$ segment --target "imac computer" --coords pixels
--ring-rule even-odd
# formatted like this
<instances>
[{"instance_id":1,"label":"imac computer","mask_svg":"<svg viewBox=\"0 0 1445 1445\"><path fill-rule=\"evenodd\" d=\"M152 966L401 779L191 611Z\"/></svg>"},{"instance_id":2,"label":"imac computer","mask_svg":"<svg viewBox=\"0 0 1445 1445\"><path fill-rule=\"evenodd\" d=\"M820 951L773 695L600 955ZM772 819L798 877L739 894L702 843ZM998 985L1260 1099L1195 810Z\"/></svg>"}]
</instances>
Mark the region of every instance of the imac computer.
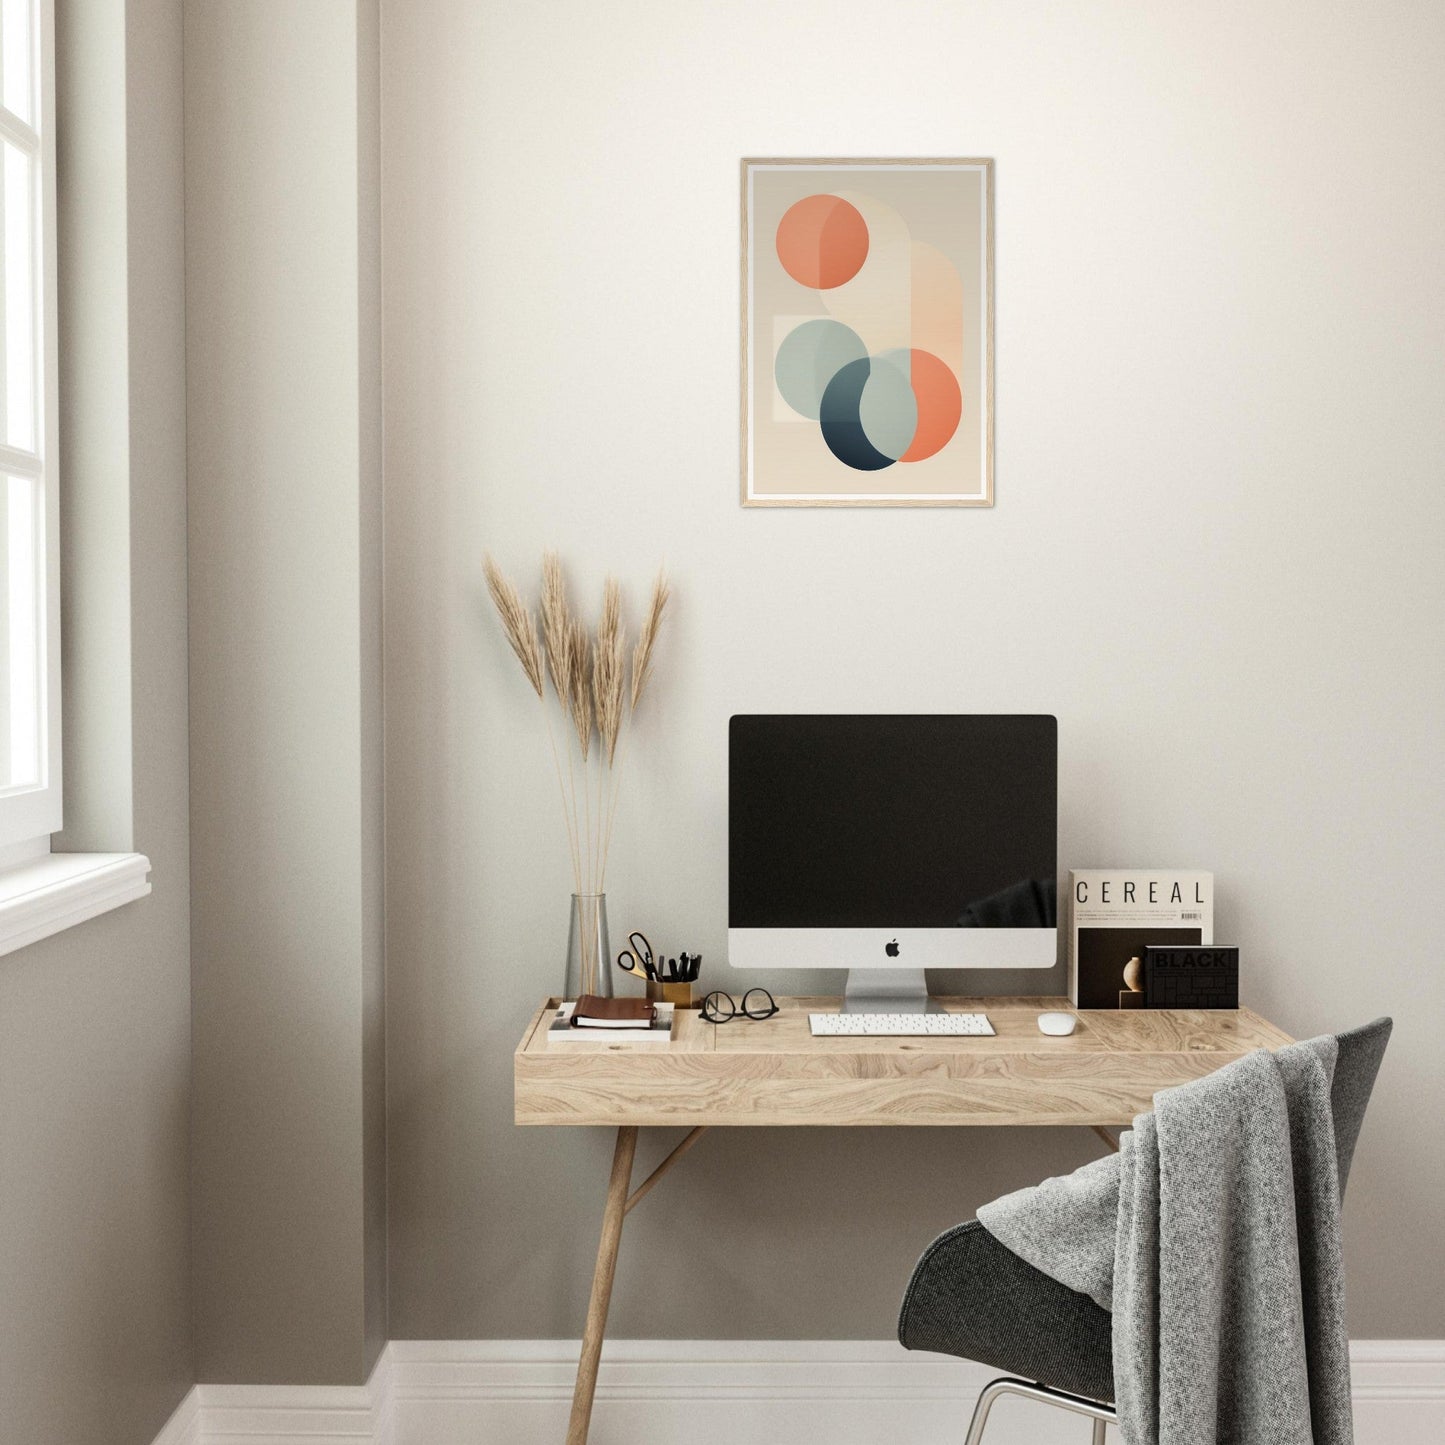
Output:
<instances>
[{"instance_id":1,"label":"imac computer","mask_svg":"<svg viewBox=\"0 0 1445 1445\"><path fill-rule=\"evenodd\" d=\"M739 968L847 968L846 1008L874 1013L923 1011L928 1005L924 969L1047 968L1056 961L1057 723L1048 715L736 715L729 724L729 962Z\"/></svg>"}]
</instances>

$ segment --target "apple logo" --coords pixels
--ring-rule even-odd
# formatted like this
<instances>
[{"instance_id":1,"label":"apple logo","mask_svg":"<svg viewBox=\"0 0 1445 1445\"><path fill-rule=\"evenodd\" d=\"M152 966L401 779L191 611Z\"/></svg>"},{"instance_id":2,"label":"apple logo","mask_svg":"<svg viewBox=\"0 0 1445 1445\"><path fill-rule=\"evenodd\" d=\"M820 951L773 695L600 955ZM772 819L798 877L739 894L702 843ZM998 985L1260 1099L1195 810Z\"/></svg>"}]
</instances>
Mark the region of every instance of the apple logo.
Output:
<instances>
[{"instance_id":1,"label":"apple logo","mask_svg":"<svg viewBox=\"0 0 1445 1445\"><path fill-rule=\"evenodd\" d=\"M885 952L888 957L898 957L900 953L900 947L896 938L885 945Z\"/></svg>"}]
</instances>

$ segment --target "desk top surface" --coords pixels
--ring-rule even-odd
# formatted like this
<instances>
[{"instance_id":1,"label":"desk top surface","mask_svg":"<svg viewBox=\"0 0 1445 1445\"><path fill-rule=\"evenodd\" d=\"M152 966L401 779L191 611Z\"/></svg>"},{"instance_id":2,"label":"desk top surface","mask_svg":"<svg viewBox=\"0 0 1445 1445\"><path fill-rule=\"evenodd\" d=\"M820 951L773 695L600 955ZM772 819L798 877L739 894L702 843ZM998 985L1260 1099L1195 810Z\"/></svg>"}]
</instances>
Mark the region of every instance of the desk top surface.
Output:
<instances>
[{"instance_id":1,"label":"desk top surface","mask_svg":"<svg viewBox=\"0 0 1445 1445\"><path fill-rule=\"evenodd\" d=\"M1048 1010L1075 1011L1059 997L945 998L936 1001L948 1010L987 1013L996 1036L867 1037L811 1036L807 1013L838 1009L837 997L779 997L780 1014L766 1020L708 1024L696 1010L679 1010L671 1044L548 1044L544 1034L558 1002L550 998L532 1015L514 1057L515 1117L518 1124L787 1126L792 1125L1124 1125L1152 1107L1153 1092L1200 1077L1256 1048L1276 1048L1291 1041L1287 1034L1252 1011L1157 1010L1081 1011L1074 1035L1046 1037L1036 1027L1037 1014Z\"/></svg>"}]
</instances>

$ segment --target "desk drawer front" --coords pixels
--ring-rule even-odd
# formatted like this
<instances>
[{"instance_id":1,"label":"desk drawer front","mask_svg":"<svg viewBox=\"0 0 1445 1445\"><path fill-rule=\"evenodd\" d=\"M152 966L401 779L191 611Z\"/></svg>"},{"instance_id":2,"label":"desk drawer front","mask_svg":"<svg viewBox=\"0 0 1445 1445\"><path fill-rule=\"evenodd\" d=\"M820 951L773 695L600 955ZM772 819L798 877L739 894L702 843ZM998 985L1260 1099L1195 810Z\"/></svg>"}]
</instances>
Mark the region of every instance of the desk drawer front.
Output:
<instances>
[{"instance_id":1,"label":"desk drawer front","mask_svg":"<svg viewBox=\"0 0 1445 1445\"><path fill-rule=\"evenodd\" d=\"M516 1059L516 1123L520 1124L779 1126L940 1125L1124 1125L1152 1107L1153 1093L1201 1077L1241 1055L1221 1052L1142 1054L939 1054L901 1040L891 1053L786 1055L593 1053L586 1060L531 1054Z\"/></svg>"}]
</instances>

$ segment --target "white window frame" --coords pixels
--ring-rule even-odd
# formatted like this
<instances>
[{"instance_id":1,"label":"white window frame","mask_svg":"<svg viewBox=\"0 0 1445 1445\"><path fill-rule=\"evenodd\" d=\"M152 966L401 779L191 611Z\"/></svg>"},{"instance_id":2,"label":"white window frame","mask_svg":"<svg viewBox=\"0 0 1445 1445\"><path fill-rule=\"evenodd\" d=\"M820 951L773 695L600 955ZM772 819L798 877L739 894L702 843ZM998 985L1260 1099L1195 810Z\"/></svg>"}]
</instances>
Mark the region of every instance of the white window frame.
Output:
<instances>
[{"instance_id":1,"label":"white window frame","mask_svg":"<svg viewBox=\"0 0 1445 1445\"><path fill-rule=\"evenodd\" d=\"M34 455L0 442L0 475L33 476L43 489L44 547L36 552L45 577L36 654L45 667L38 698L39 783L0 791L0 954L8 953L151 893L149 860L139 853L52 853L51 837L63 824L61 723L59 410L58 403L57 188L55 130L54 0L24 0L30 10L30 110L35 126L4 108L0 89L0 137L32 155L33 256L39 265L34 336L38 398Z\"/></svg>"},{"instance_id":2,"label":"white window frame","mask_svg":"<svg viewBox=\"0 0 1445 1445\"><path fill-rule=\"evenodd\" d=\"M44 541L35 558L44 575L43 604L38 610L37 653L44 670L39 689L39 780L34 784L0 791L0 864L48 854L51 836L63 823L61 701L58 413L55 101L53 0L30 0L30 111L39 124L32 126L0 104L0 138L32 157L32 254L39 266L34 335L38 397L35 454L19 450L0 440L0 474L33 478L42 489ZM2 0L6 6L25 1Z\"/></svg>"}]
</instances>

